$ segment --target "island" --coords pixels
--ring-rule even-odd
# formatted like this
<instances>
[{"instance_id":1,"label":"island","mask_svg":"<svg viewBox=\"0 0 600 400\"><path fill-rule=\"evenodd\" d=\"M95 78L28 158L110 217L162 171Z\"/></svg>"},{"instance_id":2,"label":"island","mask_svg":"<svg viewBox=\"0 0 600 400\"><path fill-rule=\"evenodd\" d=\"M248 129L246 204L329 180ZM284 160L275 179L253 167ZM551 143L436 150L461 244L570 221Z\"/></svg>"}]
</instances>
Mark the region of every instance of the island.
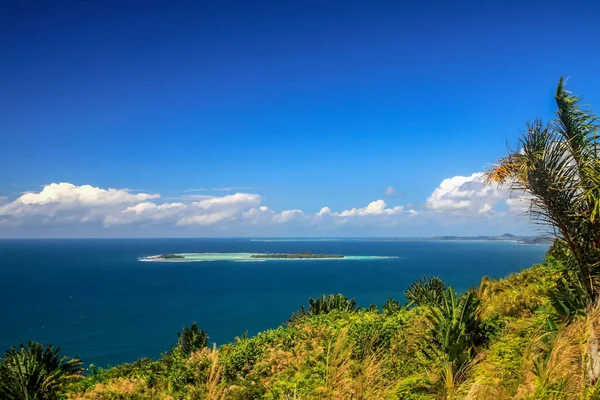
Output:
<instances>
[{"instance_id":1,"label":"island","mask_svg":"<svg viewBox=\"0 0 600 400\"><path fill-rule=\"evenodd\" d=\"M295 253L291 253L271 254L254 254L249 257L253 258L257 258L266 259L264 258L273 259L315 259L344 258L344 255L338 254L316 254L309 252L299 252Z\"/></svg>"},{"instance_id":2,"label":"island","mask_svg":"<svg viewBox=\"0 0 600 400\"><path fill-rule=\"evenodd\" d=\"M159 259L184 259L185 257L181 255L168 253L166 253L156 257Z\"/></svg>"},{"instance_id":3,"label":"island","mask_svg":"<svg viewBox=\"0 0 600 400\"><path fill-rule=\"evenodd\" d=\"M392 238L384 239L387 241L496 241L513 242L519 244L551 245L555 241L553 237L547 235L539 236L518 236L508 233L497 236L486 236L482 235L478 236L445 236L423 237L410 237ZM383 239L377 238L365 238L361 240L381 241Z\"/></svg>"}]
</instances>

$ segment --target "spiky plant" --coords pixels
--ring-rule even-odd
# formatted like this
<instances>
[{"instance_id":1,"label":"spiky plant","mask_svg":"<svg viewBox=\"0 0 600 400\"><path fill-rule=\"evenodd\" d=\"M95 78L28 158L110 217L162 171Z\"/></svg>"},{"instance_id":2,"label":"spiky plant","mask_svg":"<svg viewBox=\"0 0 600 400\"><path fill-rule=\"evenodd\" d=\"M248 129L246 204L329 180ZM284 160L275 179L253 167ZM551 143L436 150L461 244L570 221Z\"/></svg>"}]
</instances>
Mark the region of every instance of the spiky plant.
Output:
<instances>
[{"instance_id":1,"label":"spiky plant","mask_svg":"<svg viewBox=\"0 0 600 400\"><path fill-rule=\"evenodd\" d=\"M438 364L438 380L440 387L446 398L452 398L451 394L464 379L466 370L475 350L478 339L479 329L477 317L477 310L479 301L470 290L461 296L457 296L453 288L449 287L442 293L442 299L439 304L431 306L427 317L430 333L426 340L424 354L428 358Z\"/></svg>"},{"instance_id":2,"label":"spiky plant","mask_svg":"<svg viewBox=\"0 0 600 400\"><path fill-rule=\"evenodd\" d=\"M294 313L288 321L288 324L292 324L306 316L313 315L326 314L334 310L350 312L355 312L358 308L355 299L350 299L341 294L323 295L317 298L309 298L309 302L308 311L303 304L300 309Z\"/></svg>"},{"instance_id":3,"label":"spiky plant","mask_svg":"<svg viewBox=\"0 0 600 400\"><path fill-rule=\"evenodd\" d=\"M44 347L40 343L29 341L27 345L20 344L18 348L12 347L0 360L0 398L18 400L51 400L59 398L64 387L72 381L82 377L82 363L77 357L59 356L60 349L49 345Z\"/></svg>"},{"instance_id":4,"label":"spiky plant","mask_svg":"<svg viewBox=\"0 0 600 400\"><path fill-rule=\"evenodd\" d=\"M423 278L414 282L405 292L405 296L410 303L414 305L428 305L441 304L443 297L443 293L447 287L445 283L439 277L430 277L424 276Z\"/></svg>"},{"instance_id":5,"label":"spiky plant","mask_svg":"<svg viewBox=\"0 0 600 400\"><path fill-rule=\"evenodd\" d=\"M309 312L313 315L323 314L331 312L332 310L347 311L349 312L354 311L358 308L357 307L355 299L350 299L345 296L341 294L337 294L333 295L323 295L320 297L315 299L311 298L309 300Z\"/></svg>"},{"instance_id":6,"label":"spiky plant","mask_svg":"<svg viewBox=\"0 0 600 400\"><path fill-rule=\"evenodd\" d=\"M388 297L386 302L382 307L383 310L386 315L392 315L398 313L402 308L401 303L397 300L394 299L390 297Z\"/></svg>"}]
</instances>

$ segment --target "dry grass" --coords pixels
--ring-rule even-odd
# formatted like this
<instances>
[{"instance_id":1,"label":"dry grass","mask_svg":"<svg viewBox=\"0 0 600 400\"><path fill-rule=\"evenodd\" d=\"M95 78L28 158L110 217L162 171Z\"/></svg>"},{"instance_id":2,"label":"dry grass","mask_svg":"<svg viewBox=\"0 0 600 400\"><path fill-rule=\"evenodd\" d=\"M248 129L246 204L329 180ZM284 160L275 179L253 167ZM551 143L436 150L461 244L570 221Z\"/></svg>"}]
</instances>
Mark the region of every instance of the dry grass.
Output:
<instances>
[{"instance_id":1,"label":"dry grass","mask_svg":"<svg viewBox=\"0 0 600 400\"><path fill-rule=\"evenodd\" d=\"M490 399L499 400L508 400L513 398L507 391L505 387L507 382L505 382L506 377L505 371L502 370L502 366L488 359L488 355L484 351L473 364L475 364L474 373L464 385L468 390L465 396L465 400L486 400Z\"/></svg>"},{"instance_id":2,"label":"dry grass","mask_svg":"<svg viewBox=\"0 0 600 400\"><path fill-rule=\"evenodd\" d=\"M594 346L600 334L600 308L596 308L589 311L587 317L577 319L570 324L561 328L557 333L544 333L539 335L533 340L524 364L524 383L519 389L515 399L546 399L550 400L561 399L594 399L598 398L592 385L591 373L592 363L597 365L598 357L597 350Z\"/></svg>"},{"instance_id":3,"label":"dry grass","mask_svg":"<svg viewBox=\"0 0 600 400\"><path fill-rule=\"evenodd\" d=\"M73 400L103 400L107 399L136 400L174 400L172 397L163 395L153 389L149 389L147 383L141 379L116 379L106 384L97 384L94 389L88 391L83 394L69 398Z\"/></svg>"},{"instance_id":4,"label":"dry grass","mask_svg":"<svg viewBox=\"0 0 600 400\"><path fill-rule=\"evenodd\" d=\"M348 376L352 361L350 348L348 344L347 329L343 329L333 341L328 346L325 357L325 380L324 385L318 388L318 393L320 393L324 399L337 399L342 398L351 391Z\"/></svg>"},{"instance_id":5,"label":"dry grass","mask_svg":"<svg viewBox=\"0 0 600 400\"><path fill-rule=\"evenodd\" d=\"M347 329L342 329L337 336L330 342L325 351L325 369L324 384L316 389L319 398L328 400L339 399L370 399L377 400L386 398L385 393L390 390L393 382L386 382L383 376L383 367L385 360L381 351L374 349L375 337L362 349L365 355L362 359L355 358L352 349Z\"/></svg>"},{"instance_id":6,"label":"dry grass","mask_svg":"<svg viewBox=\"0 0 600 400\"><path fill-rule=\"evenodd\" d=\"M367 354L362 361L357 361L356 369L353 373L354 377L352 381L352 398L357 399L382 399L388 388L382 374L383 368L385 361L381 350L375 350L373 345L376 338L372 338L372 340L368 345Z\"/></svg>"},{"instance_id":7,"label":"dry grass","mask_svg":"<svg viewBox=\"0 0 600 400\"><path fill-rule=\"evenodd\" d=\"M506 316L517 317L527 314L532 314L534 310L546 301L540 290L540 277L536 276L534 270L526 270L516 274L511 274L506 278L498 280L492 280L485 276L481 281L477 296L482 300L480 311L482 318L486 318L495 314Z\"/></svg>"},{"instance_id":8,"label":"dry grass","mask_svg":"<svg viewBox=\"0 0 600 400\"><path fill-rule=\"evenodd\" d=\"M225 390L224 386L221 381L222 367L219 363L219 357L218 350L214 346L208 355L208 359L210 362L210 366L206 386L205 400L225 400Z\"/></svg>"}]
</instances>

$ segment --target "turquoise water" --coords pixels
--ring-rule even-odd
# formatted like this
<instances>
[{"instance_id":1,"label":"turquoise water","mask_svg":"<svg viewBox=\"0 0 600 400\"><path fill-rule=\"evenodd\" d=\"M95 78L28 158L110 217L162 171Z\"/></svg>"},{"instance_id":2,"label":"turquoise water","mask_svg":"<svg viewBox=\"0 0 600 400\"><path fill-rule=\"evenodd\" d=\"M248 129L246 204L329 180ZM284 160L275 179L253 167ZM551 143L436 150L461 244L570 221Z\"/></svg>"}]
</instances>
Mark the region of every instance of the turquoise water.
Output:
<instances>
[{"instance_id":1,"label":"turquoise water","mask_svg":"<svg viewBox=\"0 0 600 400\"><path fill-rule=\"evenodd\" d=\"M160 255L155 255L144 257L140 257L139 260L145 262L173 262L177 263L184 262L205 262L222 261L245 262L256 262L291 261L303 261L307 262L312 261L344 261L373 260L391 258L399 258L395 256L379 256L349 255L342 257L304 258L277 258L261 257L264 253L179 253L177 258L164 258Z\"/></svg>"},{"instance_id":2,"label":"turquoise water","mask_svg":"<svg viewBox=\"0 0 600 400\"><path fill-rule=\"evenodd\" d=\"M311 297L327 293L342 293L357 300L359 305L383 304L388 296L403 299L403 292L412 282L425 274L439 276L460 291L479 284L481 276L500 277L542 260L547 247L500 242L470 242L361 240L187 239L81 239L77 240L0 240L0 304L2 315L0 322L0 350L30 339L60 346L66 354L80 356L85 362L103 366L135 360L140 357L157 357L175 343L177 331L194 321L208 331L212 341L222 345L247 331L250 335L278 326ZM140 258L166 253L293 253L302 251L349 255L347 260L269 260L262 262L238 262L230 260L217 260L210 262L140 262Z\"/></svg>"}]
</instances>

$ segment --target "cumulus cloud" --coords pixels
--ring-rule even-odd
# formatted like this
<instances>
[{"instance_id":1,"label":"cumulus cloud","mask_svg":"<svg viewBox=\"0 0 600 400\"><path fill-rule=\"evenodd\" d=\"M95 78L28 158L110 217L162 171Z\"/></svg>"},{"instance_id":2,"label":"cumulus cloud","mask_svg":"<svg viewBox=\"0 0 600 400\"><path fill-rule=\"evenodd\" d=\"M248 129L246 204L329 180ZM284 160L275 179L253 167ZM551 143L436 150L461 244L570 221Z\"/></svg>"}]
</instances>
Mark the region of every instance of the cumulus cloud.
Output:
<instances>
[{"instance_id":1,"label":"cumulus cloud","mask_svg":"<svg viewBox=\"0 0 600 400\"><path fill-rule=\"evenodd\" d=\"M132 203L159 198L161 195L144 193L132 194L129 189L103 189L89 185L76 186L70 183L53 183L45 186L41 192L37 193L29 192L24 194L14 202L26 205L39 205L52 204L75 205L102 206L114 204Z\"/></svg>"},{"instance_id":2,"label":"cumulus cloud","mask_svg":"<svg viewBox=\"0 0 600 400\"><path fill-rule=\"evenodd\" d=\"M462 218L500 216L507 213L518 214L527 209L529 202L525 196L510 198L507 187L487 186L482 182L483 173L475 173L468 176L457 176L443 180L421 206L403 205L390 205L380 198L364 206L338 210L325 206L317 212L309 212L294 208L274 211L263 203L263 198L258 194L241 192L218 195L188 194L178 198L162 198L158 193L136 193L127 189L105 189L88 185L79 186L69 183L53 183L45 186L38 192L28 192L11 201L0 196L0 226L51 226L85 224L111 228L121 226L147 226L154 225L174 227L221 227L228 228L262 226L280 227L286 224L293 226L335 228L348 225L387 227L415 221L451 223L453 217L458 216ZM386 194L397 193L396 189L390 186ZM504 210L498 211L498 204L504 204Z\"/></svg>"},{"instance_id":3,"label":"cumulus cloud","mask_svg":"<svg viewBox=\"0 0 600 400\"><path fill-rule=\"evenodd\" d=\"M337 215L341 217L353 217L357 216L362 217L366 216L383 215L398 215L402 213L405 207L401 206L397 206L392 208L388 208L386 202L382 200L377 200L370 203L365 207L361 208L355 208L348 210L343 211Z\"/></svg>"},{"instance_id":4,"label":"cumulus cloud","mask_svg":"<svg viewBox=\"0 0 600 400\"><path fill-rule=\"evenodd\" d=\"M406 217L410 217L416 211L412 210L406 210L404 206L389 207L385 201L381 200L376 200L361 208L355 208L339 211L332 211L330 207L324 207L318 212L312 216L312 220L318 223L330 222L336 225L351 225L353 224L362 226L367 225L389 226L396 225L404 221Z\"/></svg>"},{"instance_id":5,"label":"cumulus cloud","mask_svg":"<svg viewBox=\"0 0 600 400\"><path fill-rule=\"evenodd\" d=\"M144 202L126 208L119 212L114 212L105 216L103 223L108 226L114 225L127 224L138 222L156 222L156 223L177 221L185 211L187 205L182 203L171 203L157 204L150 202Z\"/></svg>"},{"instance_id":6,"label":"cumulus cloud","mask_svg":"<svg viewBox=\"0 0 600 400\"><path fill-rule=\"evenodd\" d=\"M467 176L456 176L443 180L426 201L424 207L427 210L442 214L467 217L472 216L488 216L497 212L496 206L501 203L505 203L508 207L509 212L515 214L524 211L529 205L529 201L527 197L523 196L517 196L511 199L511 194L508 186L496 185L486 185L484 182L484 175L481 171Z\"/></svg>"},{"instance_id":7,"label":"cumulus cloud","mask_svg":"<svg viewBox=\"0 0 600 400\"><path fill-rule=\"evenodd\" d=\"M244 211L260 204L261 196L256 194L239 193L222 196L197 196L190 203L176 202L158 203L160 194L134 193L127 189L103 189L87 185L77 186L70 183L53 183L45 186L40 192L26 193L11 202L0 205L0 222L4 225L40 225L68 223L96 223L108 226L141 223L158 223L178 225L209 225L235 218Z\"/></svg>"},{"instance_id":8,"label":"cumulus cloud","mask_svg":"<svg viewBox=\"0 0 600 400\"><path fill-rule=\"evenodd\" d=\"M516 214L521 215L529 211L531 204L531 200L530 196L526 194L522 194L522 195L510 198L505 201L508 207L508 211L512 214Z\"/></svg>"},{"instance_id":9,"label":"cumulus cloud","mask_svg":"<svg viewBox=\"0 0 600 400\"><path fill-rule=\"evenodd\" d=\"M108 214L117 210L121 207L146 201L160 198L159 194L141 193L132 193L127 189L103 189L89 185L78 186L65 182L46 185L39 193L29 192L24 194L12 202L0 205L0 221L5 225L40 224L55 222L91 222L100 221Z\"/></svg>"},{"instance_id":10,"label":"cumulus cloud","mask_svg":"<svg viewBox=\"0 0 600 400\"><path fill-rule=\"evenodd\" d=\"M160 223L169 223L177 225L212 225L224 221L234 219L245 211L260 204L261 198L258 194L237 193L220 197L206 197L190 203L183 203L179 202L158 204L150 202L145 202L127 208L118 213L109 214L104 221L106 225L110 225L153 222Z\"/></svg>"},{"instance_id":11,"label":"cumulus cloud","mask_svg":"<svg viewBox=\"0 0 600 400\"><path fill-rule=\"evenodd\" d=\"M273 221L279 223L283 223L288 222L303 216L304 214L301 210L295 209L291 209L293 210L285 210L278 214L274 214Z\"/></svg>"},{"instance_id":12,"label":"cumulus cloud","mask_svg":"<svg viewBox=\"0 0 600 400\"><path fill-rule=\"evenodd\" d=\"M328 207L322 207L322 208L317 214L317 216L322 216L331 215L332 213L331 209Z\"/></svg>"}]
</instances>

